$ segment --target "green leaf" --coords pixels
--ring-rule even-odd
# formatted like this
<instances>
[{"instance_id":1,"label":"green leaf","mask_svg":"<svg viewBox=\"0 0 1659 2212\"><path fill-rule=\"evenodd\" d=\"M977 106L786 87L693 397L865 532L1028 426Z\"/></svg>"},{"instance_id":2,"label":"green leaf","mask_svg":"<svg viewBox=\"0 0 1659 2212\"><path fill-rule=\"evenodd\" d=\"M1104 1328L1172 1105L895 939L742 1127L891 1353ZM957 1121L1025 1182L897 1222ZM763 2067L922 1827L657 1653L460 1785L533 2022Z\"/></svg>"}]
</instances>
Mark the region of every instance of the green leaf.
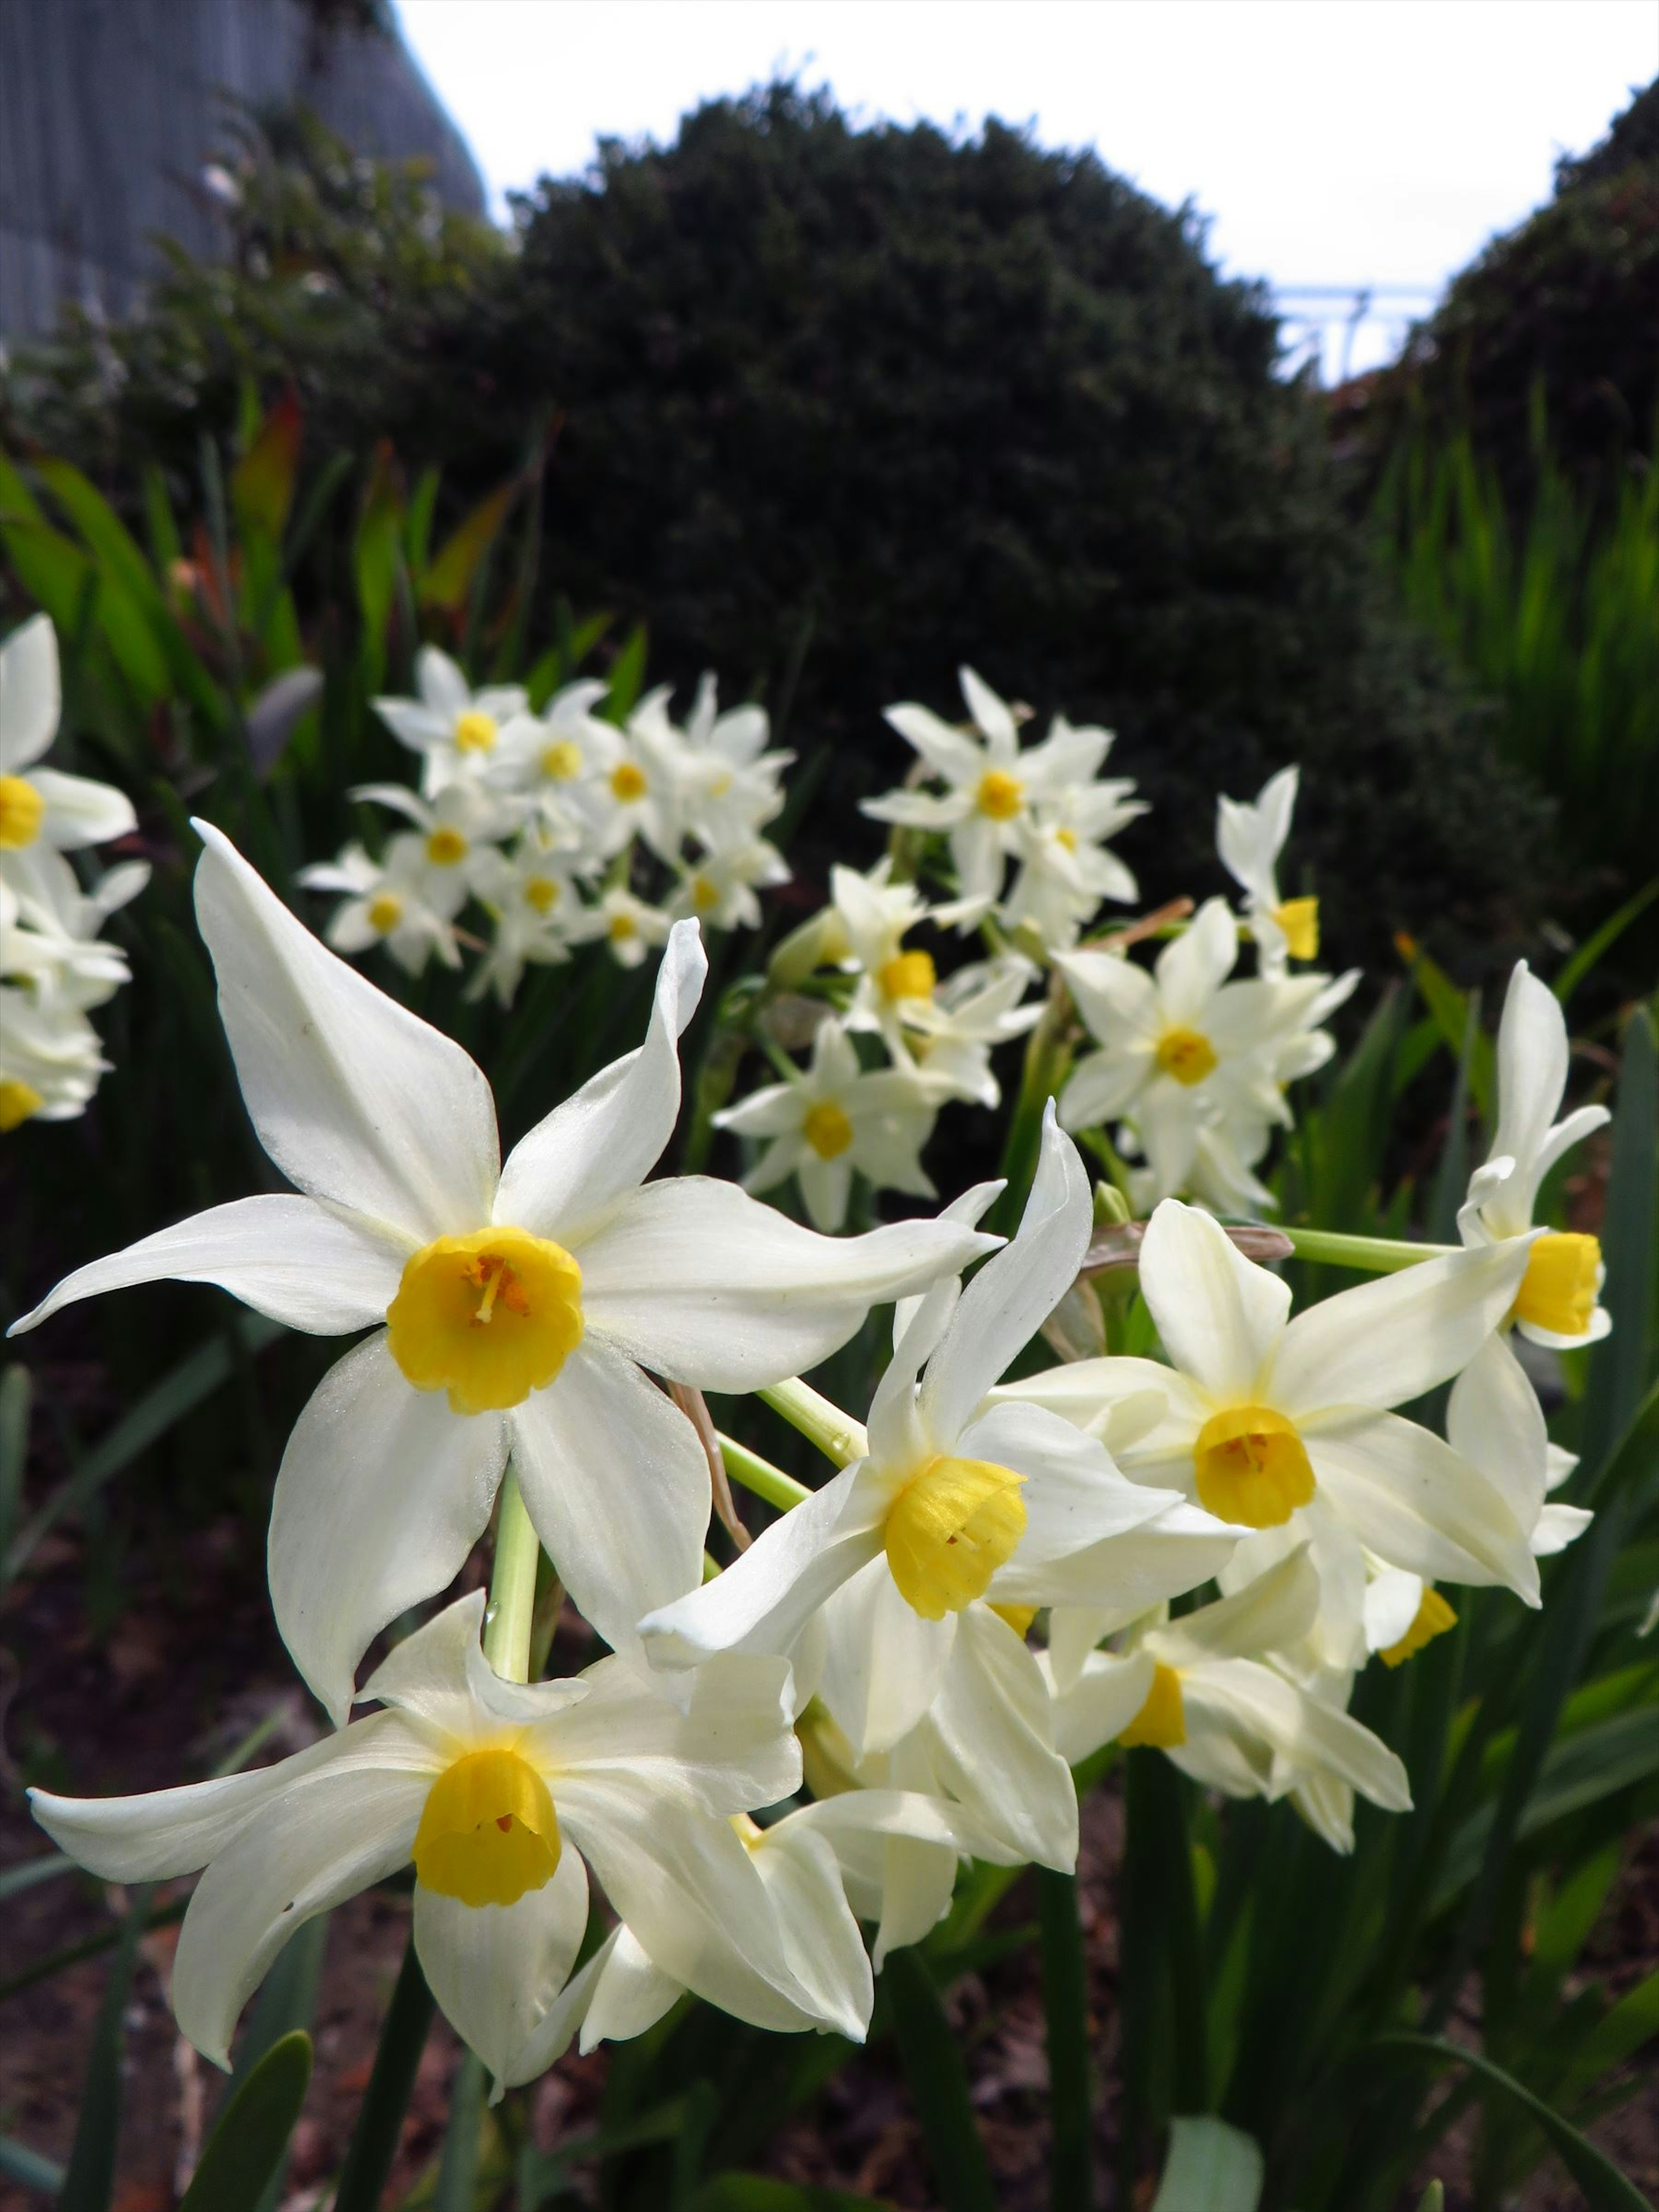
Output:
<instances>
[{"instance_id":1,"label":"green leaf","mask_svg":"<svg viewBox=\"0 0 1659 2212\"><path fill-rule=\"evenodd\" d=\"M324 1912L307 1920L289 1938L267 1972L254 2001L236 2056L235 2067L222 2104L220 2124L272 2051L313 2025L331 1917ZM286 2151L279 2153L262 2197L251 2196L246 2200L251 2212L276 2212L282 2197L287 2164ZM241 1753L235 1761L239 1769L251 1754Z\"/></svg>"},{"instance_id":2,"label":"green leaf","mask_svg":"<svg viewBox=\"0 0 1659 2212\"><path fill-rule=\"evenodd\" d=\"M33 1386L28 1369L20 1362L12 1362L0 1374L0 1589L3 1589L6 1578L4 1568L21 1510Z\"/></svg>"},{"instance_id":3,"label":"green leaf","mask_svg":"<svg viewBox=\"0 0 1659 2212\"><path fill-rule=\"evenodd\" d=\"M151 1885L134 1889L116 1945L94 2033L89 2059L79 2096L76 2135L56 2212L108 2212L113 2194L120 2124L125 2017L141 1937L149 1920Z\"/></svg>"},{"instance_id":4,"label":"green leaf","mask_svg":"<svg viewBox=\"0 0 1659 2212\"><path fill-rule=\"evenodd\" d=\"M484 2112L485 2068L474 2051L465 2049L451 2088L450 2112L432 2204L432 2212L472 2212L480 2156L480 2131Z\"/></svg>"},{"instance_id":5,"label":"green leaf","mask_svg":"<svg viewBox=\"0 0 1659 2212\"><path fill-rule=\"evenodd\" d=\"M690 2201L686 2212L892 2212L888 2202L831 2188L791 2183L761 2175L729 2172L708 2180Z\"/></svg>"},{"instance_id":6,"label":"green leaf","mask_svg":"<svg viewBox=\"0 0 1659 2212\"><path fill-rule=\"evenodd\" d=\"M1650 2041L1659 2037L1659 1971L1650 1973L1617 2002L1578 2045L1564 2075L1559 2092L1560 2102L1574 2106L1603 2078Z\"/></svg>"},{"instance_id":7,"label":"green leaf","mask_svg":"<svg viewBox=\"0 0 1659 2212\"><path fill-rule=\"evenodd\" d=\"M276 2040L230 2099L205 2146L179 2212L246 2212L258 2204L283 2165L290 2136L300 2116L313 2067L310 2036L297 2030Z\"/></svg>"},{"instance_id":8,"label":"green leaf","mask_svg":"<svg viewBox=\"0 0 1659 2212\"><path fill-rule=\"evenodd\" d=\"M919 1954L911 1948L897 1950L888 1958L882 1977L895 2037L927 2151L934 2183L945 2212L995 2212L995 2193L973 2107L961 2053L945 2016L936 1984Z\"/></svg>"},{"instance_id":9,"label":"green leaf","mask_svg":"<svg viewBox=\"0 0 1659 2212\"><path fill-rule=\"evenodd\" d=\"M1171 2121L1169 2154L1152 2212L1255 2212L1263 2185L1264 2160L1253 2137L1208 2115L1178 2117Z\"/></svg>"},{"instance_id":10,"label":"green leaf","mask_svg":"<svg viewBox=\"0 0 1659 2212\"><path fill-rule=\"evenodd\" d=\"M234 1363L228 1331L222 1331L200 1346L154 1386L107 1434L79 1460L69 1479L40 1509L17 1536L0 1568L0 1586L15 1576L49 1528L67 1512L79 1508L228 1377ZM250 1354L257 1352L284 1333L280 1324L251 1312L238 1312L229 1324Z\"/></svg>"},{"instance_id":11,"label":"green leaf","mask_svg":"<svg viewBox=\"0 0 1659 2212\"><path fill-rule=\"evenodd\" d=\"M435 2008L410 1936L378 2046L373 2069L342 2169L332 2212L377 2212L396 2153L406 2112Z\"/></svg>"},{"instance_id":12,"label":"green leaf","mask_svg":"<svg viewBox=\"0 0 1659 2212\"><path fill-rule=\"evenodd\" d=\"M4 1901L42 1881L57 1878L75 1869L75 1862L61 1852L53 1852L24 1860L0 1872L0 1901Z\"/></svg>"},{"instance_id":13,"label":"green leaf","mask_svg":"<svg viewBox=\"0 0 1659 2212\"><path fill-rule=\"evenodd\" d=\"M641 623L633 629L617 654L611 671L610 690L601 709L605 718L620 726L625 723L642 690L646 669L647 643L646 628Z\"/></svg>"},{"instance_id":14,"label":"green leaf","mask_svg":"<svg viewBox=\"0 0 1659 2212\"><path fill-rule=\"evenodd\" d=\"M518 2176L519 2212L535 2212L564 2186L573 2168L577 2165L616 2155L625 2151L675 2141L686 2120L688 2099L678 2096L643 2114L592 2131L544 2154L527 2147L520 2154Z\"/></svg>"},{"instance_id":15,"label":"green leaf","mask_svg":"<svg viewBox=\"0 0 1659 2212\"><path fill-rule=\"evenodd\" d=\"M1613 944L1659 895L1659 877L1654 878L1620 906L1570 958L1552 986L1558 1000L1565 1006L1580 982L1583 981Z\"/></svg>"},{"instance_id":16,"label":"green leaf","mask_svg":"<svg viewBox=\"0 0 1659 2212\"><path fill-rule=\"evenodd\" d=\"M1444 2212L1444 2185L1437 2179L1429 2184L1418 2206L1418 2212Z\"/></svg>"},{"instance_id":17,"label":"green leaf","mask_svg":"<svg viewBox=\"0 0 1659 2212\"><path fill-rule=\"evenodd\" d=\"M1521 2108L1543 2131L1594 2212L1650 2212L1646 2201L1633 2185L1584 2136L1492 2062L1462 2046L1435 2037L1395 2032L1377 2039L1370 2048L1433 2063L1438 2068L1452 2065L1468 2068L1481 2082Z\"/></svg>"},{"instance_id":18,"label":"green leaf","mask_svg":"<svg viewBox=\"0 0 1659 2212\"><path fill-rule=\"evenodd\" d=\"M1409 938L1397 937L1395 945L1410 969L1412 978L1454 1057L1461 1056L1466 1032L1468 1001L1440 966ZM1468 1079L1470 1091L1483 1117L1491 1123L1496 1092L1496 1056L1491 1037L1482 1030L1476 1036L1469 1058Z\"/></svg>"},{"instance_id":19,"label":"green leaf","mask_svg":"<svg viewBox=\"0 0 1659 2212\"><path fill-rule=\"evenodd\" d=\"M290 389L269 410L252 444L232 473L229 488L233 512L242 532L259 533L274 544L281 540L293 498L303 428L298 398Z\"/></svg>"},{"instance_id":20,"label":"green leaf","mask_svg":"<svg viewBox=\"0 0 1659 2212\"><path fill-rule=\"evenodd\" d=\"M9 2137L0 2136L0 2176L45 2195L55 2196L61 2190L64 2178L64 2169L52 2160Z\"/></svg>"},{"instance_id":21,"label":"green leaf","mask_svg":"<svg viewBox=\"0 0 1659 2212\"><path fill-rule=\"evenodd\" d=\"M449 538L418 580L417 597L422 606L434 606L451 614L458 614L465 605L480 563L497 537L520 487L516 477L476 505Z\"/></svg>"},{"instance_id":22,"label":"green leaf","mask_svg":"<svg viewBox=\"0 0 1659 2212\"><path fill-rule=\"evenodd\" d=\"M1035 1869L1048 2065L1052 2138L1050 2197L1056 2212L1087 2204L1092 2201L1092 2120L1087 2017L1087 1977L1075 1878L1041 1866Z\"/></svg>"}]
</instances>

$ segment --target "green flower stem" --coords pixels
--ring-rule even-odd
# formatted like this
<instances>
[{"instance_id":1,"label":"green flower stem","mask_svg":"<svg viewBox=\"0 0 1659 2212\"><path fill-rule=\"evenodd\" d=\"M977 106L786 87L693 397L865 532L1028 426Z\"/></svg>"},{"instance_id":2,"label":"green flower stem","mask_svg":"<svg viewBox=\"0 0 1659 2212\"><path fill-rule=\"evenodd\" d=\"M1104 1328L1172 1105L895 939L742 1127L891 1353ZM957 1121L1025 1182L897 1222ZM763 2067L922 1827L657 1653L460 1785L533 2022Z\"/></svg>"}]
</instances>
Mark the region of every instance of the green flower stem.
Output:
<instances>
[{"instance_id":1,"label":"green flower stem","mask_svg":"<svg viewBox=\"0 0 1659 2212\"><path fill-rule=\"evenodd\" d=\"M1388 1273L1458 1251L1460 1247L1392 1240L1301 1227L1286 1227L1283 1231L1291 1243L1297 1257L1313 1262L1339 1266L1368 1273Z\"/></svg>"},{"instance_id":2,"label":"green flower stem","mask_svg":"<svg viewBox=\"0 0 1659 2212\"><path fill-rule=\"evenodd\" d=\"M868 1443L865 1428L799 1378L787 1378L776 1385L763 1389L756 1394L840 1468L867 1455Z\"/></svg>"},{"instance_id":3,"label":"green flower stem","mask_svg":"<svg viewBox=\"0 0 1659 2212\"><path fill-rule=\"evenodd\" d=\"M728 1476L781 1510L788 1510L813 1494L783 1471L725 1434L718 1433L718 1441Z\"/></svg>"},{"instance_id":4,"label":"green flower stem","mask_svg":"<svg viewBox=\"0 0 1659 2212\"><path fill-rule=\"evenodd\" d=\"M501 1492L489 1603L486 1611L483 1642L483 1654L498 1676L520 1684L529 1680L529 1663L539 1546L510 1464Z\"/></svg>"}]
</instances>

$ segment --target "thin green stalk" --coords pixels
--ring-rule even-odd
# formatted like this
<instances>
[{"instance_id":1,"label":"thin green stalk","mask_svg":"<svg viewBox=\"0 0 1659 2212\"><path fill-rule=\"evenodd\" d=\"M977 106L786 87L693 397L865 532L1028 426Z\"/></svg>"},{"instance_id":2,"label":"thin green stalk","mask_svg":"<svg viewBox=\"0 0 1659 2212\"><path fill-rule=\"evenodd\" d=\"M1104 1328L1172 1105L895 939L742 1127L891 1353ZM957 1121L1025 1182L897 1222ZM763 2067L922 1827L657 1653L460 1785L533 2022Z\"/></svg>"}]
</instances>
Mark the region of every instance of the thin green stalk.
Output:
<instances>
[{"instance_id":1,"label":"thin green stalk","mask_svg":"<svg viewBox=\"0 0 1659 2212\"><path fill-rule=\"evenodd\" d=\"M1052 2119L1050 2193L1054 2212L1068 2212L1092 2203L1092 2126L1088 2038L1086 1965L1079 1915L1075 1877L1041 1867L1035 1869Z\"/></svg>"},{"instance_id":2,"label":"thin green stalk","mask_svg":"<svg viewBox=\"0 0 1659 2212\"><path fill-rule=\"evenodd\" d=\"M483 1638L483 1654L495 1671L505 1680L527 1682L539 1547L514 1472L509 1466L501 1492L490 1590Z\"/></svg>"},{"instance_id":3,"label":"thin green stalk","mask_svg":"<svg viewBox=\"0 0 1659 2212\"><path fill-rule=\"evenodd\" d=\"M1459 1250L1458 1247L1381 1238L1289 1225L1284 1231L1299 1259L1378 1273L1395 1272Z\"/></svg>"},{"instance_id":4,"label":"thin green stalk","mask_svg":"<svg viewBox=\"0 0 1659 2212\"><path fill-rule=\"evenodd\" d=\"M411 1936L409 1942L380 2039L369 2082L359 2112L338 2184L333 2212L376 2212L389 2177L435 2006L422 1973Z\"/></svg>"},{"instance_id":5,"label":"thin green stalk","mask_svg":"<svg viewBox=\"0 0 1659 2212\"><path fill-rule=\"evenodd\" d=\"M868 1441L864 1427L799 1378L788 1378L774 1386L762 1389L757 1395L840 1468L867 1455Z\"/></svg>"},{"instance_id":6,"label":"thin green stalk","mask_svg":"<svg viewBox=\"0 0 1659 2212\"><path fill-rule=\"evenodd\" d=\"M743 1486L781 1510L792 1510L814 1493L781 1469L725 1434L717 1431L717 1439L728 1475Z\"/></svg>"}]
</instances>

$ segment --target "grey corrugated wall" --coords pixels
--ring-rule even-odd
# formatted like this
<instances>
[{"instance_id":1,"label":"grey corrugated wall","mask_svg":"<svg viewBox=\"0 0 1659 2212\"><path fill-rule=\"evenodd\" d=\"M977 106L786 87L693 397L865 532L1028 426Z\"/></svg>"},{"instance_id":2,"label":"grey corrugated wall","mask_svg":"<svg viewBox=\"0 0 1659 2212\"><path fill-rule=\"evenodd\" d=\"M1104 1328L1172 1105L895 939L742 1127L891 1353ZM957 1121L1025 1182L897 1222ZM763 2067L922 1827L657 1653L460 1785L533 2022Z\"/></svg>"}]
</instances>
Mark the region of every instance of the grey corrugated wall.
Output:
<instances>
[{"instance_id":1,"label":"grey corrugated wall","mask_svg":"<svg viewBox=\"0 0 1659 2212\"><path fill-rule=\"evenodd\" d=\"M20 335L50 327L64 299L121 315L131 307L153 263L152 235L163 232L204 255L216 249L216 220L198 186L202 165L225 140L223 95L256 103L302 100L359 151L391 156L427 155L436 162L434 184L450 204L482 214L484 189L466 145L398 38L336 29L323 36L301 0L0 0L0 333Z\"/></svg>"}]
</instances>

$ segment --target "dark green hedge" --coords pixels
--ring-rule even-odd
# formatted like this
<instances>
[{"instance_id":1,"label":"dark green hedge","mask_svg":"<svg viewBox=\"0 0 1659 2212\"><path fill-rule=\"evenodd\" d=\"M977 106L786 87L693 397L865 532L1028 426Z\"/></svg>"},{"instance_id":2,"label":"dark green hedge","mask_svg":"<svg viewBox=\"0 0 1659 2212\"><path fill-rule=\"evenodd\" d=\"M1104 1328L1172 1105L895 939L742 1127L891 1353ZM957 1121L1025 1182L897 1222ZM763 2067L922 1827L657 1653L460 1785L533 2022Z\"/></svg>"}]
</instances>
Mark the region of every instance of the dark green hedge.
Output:
<instances>
[{"instance_id":1,"label":"dark green hedge","mask_svg":"<svg viewBox=\"0 0 1659 2212\"><path fill-rule=\"evenodd\" d=\"M654 672L689 680L704 664L792 702L791 740L831 754L816 850L875 848L852 803L907 765L878 711L898 696L952 708L956 663L968 658L999 688L1119 728L1119 760L1158 804L1130 848L1152 893L1216 884L1211 842L1216 789L1243 793L1288 759L1307 768L1299 848L1330 903L1337 949L1383 960L1393 926L1494 941L1531 924L1551 893L1546 805L1499 765L1429 648L1403 625L1335 491L1317 399L1276 374L1277 328L1261 291L1215 276L1195 215L1160 208L1090 156L1045 152L997 124L963 143L929 127L857 129L823 97L781 84L696 112L665 150L608 145L587 178L544 185L520 208L516 258L451 233L428 251L404 236L365 247L373 206L353 212L351 173L319 202L309 250L296 201L230 274L183 270L144 330L117 336L125 377L88 403L70 357L16 390L26 416L47 441L100 447L118 476L147 451L187 465L202 420L231 419L239 376L295 379L317 441L361 446L388 434L407 460L440 459L458 493L505 472L550 403L562 419L546 492L551 570L572 600L648 617Z\"/></svg>"}]
</instances>

